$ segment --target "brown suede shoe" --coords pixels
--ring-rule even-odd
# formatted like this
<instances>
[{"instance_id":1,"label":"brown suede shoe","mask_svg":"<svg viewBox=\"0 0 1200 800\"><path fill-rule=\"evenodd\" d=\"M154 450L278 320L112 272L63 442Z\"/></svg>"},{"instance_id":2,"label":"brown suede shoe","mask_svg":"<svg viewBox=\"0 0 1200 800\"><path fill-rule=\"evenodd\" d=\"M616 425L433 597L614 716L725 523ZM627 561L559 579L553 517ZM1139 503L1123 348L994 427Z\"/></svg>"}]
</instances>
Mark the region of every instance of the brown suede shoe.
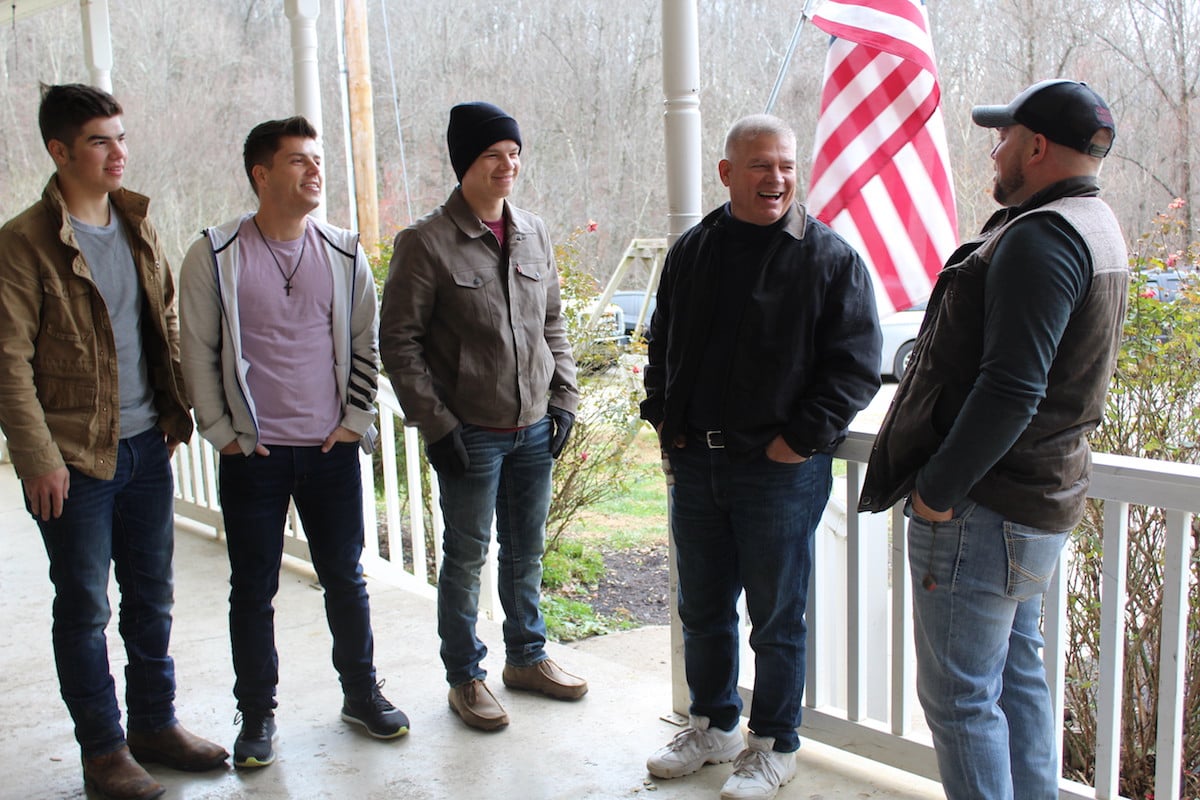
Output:
<instances>
[{"instance_id":1,"label":"brown suede shoe","mask_svg":"<svg viewBox=\"0 0 1200 800\"><path fill-rule=\"evenodd\" d=\"M572 700L582 697L589 690L586 681L561 669L554 661L547 659L533 665L521 667L505 663L502 675L503 682L508 688L540 692L553 698Z\"/></svg>"},{"instance_id":2,"label":"brown suede shoe","mask_svg":"<svg viewBox=\"0 0 1200 800\"><path fill-rule=\"evenodd\" d=\"M149 775L143 767L134 760L127 746L123 746L118 750L98 757L82 759L82 767L85 786L91 788L105 800L148 800L159 797L165 792L165 788Z\"/></svg>"},{"instance_id":3,"label":"brown suede shoe","mask_svg":"<svg viewBox=\"0 0 1200 800\"><path fill-rule=\"evenodd\" d=\"M497 730L509 725L509 717L504 709L482 680L474 680L451 688L449 692L449 706L468 726L487 731Z\"/></svg>"},{"instance_id":4,"label":"brown suede shoe","mask_svg":"<svg viewBox=\"0 0 1200 800\"><path fill-rule=\"evenodd\" d=\"M223 747L193 734L177 722L157 732L128 731L126 739L132 756L142 763L158 763L179 770L196 772L209 770L221 766L229 755Z\"/></svg>"}]
</instances>

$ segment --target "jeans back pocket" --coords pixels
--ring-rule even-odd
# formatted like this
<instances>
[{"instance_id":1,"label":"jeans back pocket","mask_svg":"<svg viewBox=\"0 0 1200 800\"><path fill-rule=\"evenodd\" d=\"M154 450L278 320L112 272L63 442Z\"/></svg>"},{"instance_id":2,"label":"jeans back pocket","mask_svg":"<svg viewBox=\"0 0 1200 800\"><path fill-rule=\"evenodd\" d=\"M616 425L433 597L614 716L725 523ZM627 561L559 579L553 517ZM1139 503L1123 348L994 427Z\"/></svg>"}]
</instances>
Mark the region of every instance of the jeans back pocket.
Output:
<instances>
[{"instance_id":1,"label":"jeans back pocket","mask_svg":"<svg viewBox=\"0 0 1200 800\"><path fill-rule=\"evenodd\" d=\"M1020 602L1046 591L1058 563L1059 557L1069 532L1052 532L1007 521L1003 524L1008 565L1006 595Z\"/></svg>"}]
</instances>

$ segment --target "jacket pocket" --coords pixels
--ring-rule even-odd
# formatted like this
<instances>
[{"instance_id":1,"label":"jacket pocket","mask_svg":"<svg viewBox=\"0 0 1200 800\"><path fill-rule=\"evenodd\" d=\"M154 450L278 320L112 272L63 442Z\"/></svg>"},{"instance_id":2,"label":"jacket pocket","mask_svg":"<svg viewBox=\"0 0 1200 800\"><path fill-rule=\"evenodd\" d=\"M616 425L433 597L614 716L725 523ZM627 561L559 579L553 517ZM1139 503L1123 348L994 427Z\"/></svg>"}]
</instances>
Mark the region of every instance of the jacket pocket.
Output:
<instances>
[{"instance_id":1,"label":"jacket pocket","mask_svg":"<svg viewBox=\"0 0 1200 800\"><path fill-rule=\"evenodd\" d=\"M545 260L532 260L526 259L519 262L512 262L511 267L516 278L514 282L514 304L526 319L536 320L539 327L544 327L546 306L547 282L552 276L549 267L549 262Z\"/></svg>"},{"instance_id":2,"label":"jacket pocket","mask_svg":"<svg viewBox=\"0 0 1200 800\"><path fill-rule=\"evenodd\" d=\"M43 301L41 327L42 331L51 338L67 342L80 343L88 341L94 334L94 323L92 315L92 288L83 281L76 279L65 282L53 281L43 283Z\"/></svg>"},{"instance_id":3,"label":"jacket pocket","mask_svg":"<svg viewBox=\"0 0 1200 800\"><path fill-rule=\"evenodd\" d=\"M96 407L97 389L95 383L75 379L50 377L37 380L36 385L39 403L46 413L86 410L91 411Z\"/></svg>"},{"instance_id":4,"label":"jacket pocket","mask_svg":"<svg viewBox=\"0 0 1200 800\"><path fill-rule=\"evenodd\" d=\"M450 305L446 312L446 320L452 320L462 335L475 326L492 327L503 304L496 267L465 269L451 274L454 290L448 299Z\"/></svg>"}]
</instances>

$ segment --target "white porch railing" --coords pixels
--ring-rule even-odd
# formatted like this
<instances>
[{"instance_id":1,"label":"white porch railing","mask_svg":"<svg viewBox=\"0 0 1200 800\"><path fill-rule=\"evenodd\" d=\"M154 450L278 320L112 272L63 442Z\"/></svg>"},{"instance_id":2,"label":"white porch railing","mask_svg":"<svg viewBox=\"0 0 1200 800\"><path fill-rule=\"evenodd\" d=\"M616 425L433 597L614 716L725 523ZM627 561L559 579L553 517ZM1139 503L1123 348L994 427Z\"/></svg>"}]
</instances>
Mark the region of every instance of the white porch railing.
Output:
<instances>
[{"instance_id":1,"label":"white porch railing","mask_svg":"<svg viewBox=\"0 0 1200 800\"><path fill-rule=\"evenodd\" d=\"M874 434L854 431L835 455L847 463L847 479L839 482L816 543L816 568L810 585L808 665L803 733L806 737L936 780L938 769L915 694L915 662L911 617L912 587L907 566L906 520L898 507L883 515L854 514ZM1167 524L1158 718L1156 798L1180 798L1189 573L1192 519L1200 510L1200 467L1097 453L1091 495L1104 503L1102 606L1095 789L1064 779L1059 796L1076 800L1117 800L1121 699L1127 552L1127 511L1132 504L1165 509ZM380 379L380 444L376 451L383 482L381 508L377 509L371 456L363 456L364 508L367 536L364 569L373 576L430 597L442 554L437 541L443 526L435 480L427 487L416 430L403 427L403 415L389 382ZM197 437L176 452L176 515L223 532L216 487L216 457L211 447ZM1045 662L1059 720L1065 703L1066 582L1062 578L1069 549L1045 599ZM673 710L686 716L689 695L683 673L682 636L673 613L672 638ZM308 559L301 525L293 511L285 541L286 553ZM485 569L480 612L498 614L493 566ZM744 674L740 691L748 709L752 695ZM672 557L671 598L675 597L674 561ZM431 497L428 515L423 498L426 491Z\"/></svg>"},{"instance_id":2,"label":"white porch railing","mask_svg":"<svg viewBox=\"0 0 1200 800\"><path fill-rule=\"evenodd\" d=\"M390 382L381 376L377 400L380 412L379 443L373 455L362 454L363 505L366 540L362 563L367 574L427 597L435 596L436 576L441 565L440 536L443 526L437 482L428 480L428 468L423 469L419 436L415 429L403 427L403 414ZM215 530L220 539L224 529L217 489L217 455L213 447L196 433L188 444L178 447L173 460L176 477L176 516ZM311 560L301 523L293 505L285 533L284 553L307 561ZM480 612L493 617L499 610L494 567L483 570L480 600ZM383 485L382 499L376 503L375 463L379 464ZM495 536L489 558L492 565L495 561ZM430 498L428 512L424 498L427 493Z\"/></svg>"},{"instance_id":3,"label":"white porch railing","mask_svg":"<svg viewBox=\"0 0 1200 800\"><path fill-rule=\"evenodd\" d=\"M845 573L831 567L829 545L819 538L809 602L809 649L803 732L806 737L936 780L936 763L927 732L913 729L923 721L915 691L915 661L911 616L912 588L907 559L906 520L899 506L882 515L854 513L874 435L853 432L836 454L848 463L844 497L836 497L831 506L845 512ZM1063 779L1059 797L1095 800L1116 800L1118 792L1125 615L1128 508L1133 504L1164 509L1168 528L1164 556L1163 621L1158 708L1156 798L1181 797L1182 744L1192 519L1200 509L1200 467L1097 453L1090 495L1104 502L1101 646L1097 708L1096 788ZM1045 658L1057 719L1063 719L1067 596L1064 574L1069 547L1045 599ZM827 664L845 663L845 675L830 674ZM676 713L686 713L686 688L682 708L676 691ZM682 659L677 659L676 682L682 683ZM749 708L751 689L739 687ZM1062 753L1060 729L1056 751ZM844 679L844 692L835 690Z\"/></svg>"}]
</instances>

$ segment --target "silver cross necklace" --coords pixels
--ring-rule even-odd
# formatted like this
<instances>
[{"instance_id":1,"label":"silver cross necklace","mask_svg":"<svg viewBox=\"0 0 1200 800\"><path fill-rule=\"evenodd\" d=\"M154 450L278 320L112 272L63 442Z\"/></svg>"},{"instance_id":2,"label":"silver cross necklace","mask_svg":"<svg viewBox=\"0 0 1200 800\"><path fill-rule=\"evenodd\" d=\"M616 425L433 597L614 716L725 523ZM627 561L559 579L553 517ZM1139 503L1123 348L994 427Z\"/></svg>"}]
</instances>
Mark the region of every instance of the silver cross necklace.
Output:
<instances>
[{"instance_id":1,"label":"silver cross necklace","mask_svg":"<svg viewBox=\"0 0 1200 800\"><path fill-rule=\"evenodd\" d=\"M253 223L269 253L270 253L280 275L284 278L285 282L284 286L287 296L290 296L293 286L292 281L302 262L307 244L307 224L302 239L302 243L299 255L290 273L287 273L283 268L277 255L258 225L256 218L252 217Z\"/></svg>"}]
</instances>

